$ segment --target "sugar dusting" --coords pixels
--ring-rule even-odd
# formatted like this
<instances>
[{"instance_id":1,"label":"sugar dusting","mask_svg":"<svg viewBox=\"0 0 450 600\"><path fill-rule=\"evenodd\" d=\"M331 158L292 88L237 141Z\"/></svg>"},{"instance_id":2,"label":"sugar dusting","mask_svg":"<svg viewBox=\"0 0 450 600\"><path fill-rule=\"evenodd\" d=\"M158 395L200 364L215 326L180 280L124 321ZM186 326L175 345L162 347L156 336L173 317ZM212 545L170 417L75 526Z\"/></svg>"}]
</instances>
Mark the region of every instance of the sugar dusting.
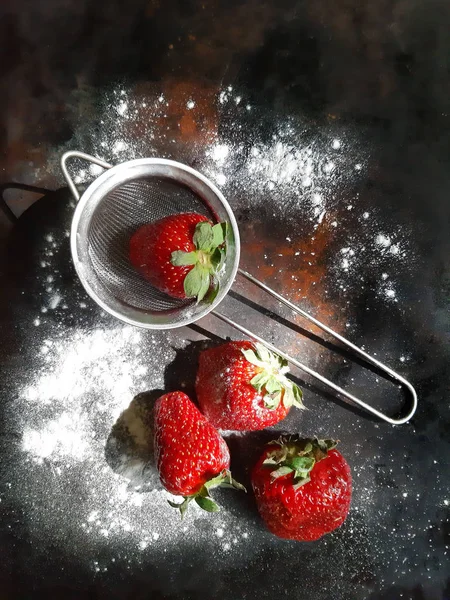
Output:
<instances>
[{"instance_id":1,"label":"sugar dusting","mask_svg":"<svg viewBox=\"0 0 450 600\"><path fill-rule=\"evenodd\" d=\"M387 306L401 303L402 299L397 292L396 271L409 269L415 261L410 232L405 225L395 228L395 222L386 223L386 218L357 192L351 192L366 178L371 159L369 151L354 131L351 136L336 126L316 128L312 136L307 123L296 117L275 118L271 125L273 133L267 141L250 142L256 137L242 134L242 121L253 111L243 92L229 85L217 92L213 99L220 118L227 119L232 125L227 129L189 139L189 147L186 151L197 168L215 182L230 200L239 196L239 208L264 209L271 207L296 220L310 222L314 231L329 229L330 244L336 249L327 266L341 297L346 297L357 286L366 288L374 300L383 301ZM187 91L180 108L179 97L153 89L145 94L117 85L104 94L99 115L99 127L92 133L91 124L80 124L70 146L80 144L96 156L101 157L113 164L143 156L167 156L178 159L177 146L186 118L191 114L205 109L205 103L191 90ZM103 170L97 166L80 163L74 175L77 184L86 184ZM381 272L388 272L390 282L381 279ZM370 277L370 285L360 277ZM348 248L344 256L339 253Z\"/></svg>"},{"instance_id":2,"label":"sugar dusting","mask_svg":"<svg viewBox=\"0 0 450 600\"><path fill-rule=\"evenodd\" d=\"M181 528L178 515L166 502L172 497L161 488L152 460L145 462L139 453L135 456L121 455L114 471L105 459L105 447L114 447L114 425L130 404L133 397L143 390L163 387L162 362L169 363L175 353L170 349L164 355L151 349L157 341L149 335L145 341L139 332L129 326L108 329L96 329L74 333L64 330L35 349L42 355L42 363L32 380L20 390L15 410L21 421L25 473L17 473L16 494L26 485L27 497L41 497L40 504L29 506L30 530L37 535L47 528L53 536L58 528L69 529L82 548L87 544L105 542L117 544L116 550L125 549L129 558L149 547L172 548L187 536L192 541L193 532L203 523L205 528L220 527L225 531L219 550L227 552L233 538L244 543L248 536L242 537L242 525L225 510L212 521L208 515L193 505ZM135 415L128 415L125 421L129 438L140 447L150 446L149 431ZM76 480L79 496L68 520L63 510L67 491L73 487ZM28 469L34 473L32 479L25 474ZM195 538L202 540L201 528Z\"/></svg>"},{"instance_id":3,"label":"sugar dusting","mask_svg":"<svg viewBox=\"0 0 450 600\"><path fill-rule=\"evenodd\" d=\"M177 500L162 489L152 458L152 398L141 398L143 391L164 389L164 370L183 346L178 338L164 332L149 332L121 324L98 311L93 324L88 326L83 315L96 309L81 290L66 290L60 271L60 253L68 241L65 233L56 231L42 238L42 253L46 258L38 276L42 288L40 316L30 317L35 333L27 345L27 352L34 356L34 370L23 373L9 418L21 432L20 448L24 459L17 468L15 479L7 489L27 504L27 516L30 535L39 538L44 530L51 538L63 531L77 541L74 551L82 560L86 547L92 548L92 567L95 572L106 570L112 563L93 559L102 546L113 547L116 554L137 559L146 550L165 551L185 541L205 544L212 537L208 532L220 527L225 532L217 551L227 553L232 544L245 544L251 533L247 527L225 510L213 519L193 503L181 528L178 513L168 505L167 499ZM77 498L68 515L65 505L73 492Z\"/></svg>"},{"instance_id":4,"label":"sugar dusting","mask_svg":"<svg viewBox=\"0 0 450 600\"><path fill-rule=\"evenodd\" d=\"M39 358L39 368L20 382L14 416L22 433L21 448L27 461L12 484L27 503L30 532L37 537L43 529L55 536L58 529L72 534L80 547L91 547L92 568L98 573L112 564L99 559L99 548L106 544L113 554L135 560L149 552L175 548L193 541L204 546L213 545L224 562L241 551L248 556L253 550L256 529L254 520L229 510L226 501L220 515L205 515L193 505L182 527L175 512L167 504L168 495L160 486L150 458L128 454L119 451L112 468L105 456L116 422L125 423L137 449L146 449L148 432L134 412L128 410L137 393L164 387L164 369L183 346L174 334L143 332L100 318L89 328L80 317L74 325L61 320L76 308L89 314L93 306L83 293L68 298L54 259L69 232L47 234L41 263L42 307L30 319L36 334L31 349ZM272 136L256 142L238 131L242 115L252 115L259 108L248 102L244 92L230 87L217 91L215 102L218 115L232 119L233 131L220 131L192 143L188 161L222 188L234 209L250 208L273 215L288 215L292 222L280 254L290 251L294 262L313 268L319 235L326 230L332 251L327 262L327 277L345 302L351 289L363 287L371 300L378 300L388 307L403 303L396 274L414 261L414 251L408 230L390 223L357 192L347 191L366 177L371 158L368 151L334 128L304 138L305 123L285 117L274 123ZM77 146L114 164L142 156L164 156L184 160L177 153L177 138L170 123L173 97L159 90L144 97L120 86L105 93L102 113L95 134L81 123L69 147ZM354 504L344 530L322 541L322 548L354 546L354 557L363 560L353 568L371 571L371 551L365 540L380 533L365 531L366 516L380 508L378 476L385 471L361 456L361 449L348 442L346 448L355 450L352 458L355 486ZM98 166L75 165L75 183L88 184L101 170ZM316 428L327 435L331 428L345 440L345 428L326 413ZM198 113L202 99L189 91L182 103L188 115ZM405 502L404 493L410 494L415 483L405 467L405 478L399 477L399 502ZM300 245L298 223L307 222L312 231L309 251ZM79 499L69 519L65 511L68 490L75 489ZM394 541L409 544L411 528L396 535ZM381 437L372 439L374 460L382 461L376 445L384 443ZM277 252L263 257L267 265L276 269ZM394 517L384 518L382 527L395 528ZM381 551L374 540L373 555ZM376 283L367 287L368 275ZM346 574L352 565L342 564ZM404 352L399 361L409 360ZM222 432L240 439L234 432ZM423 518L416 526L423 529ZM277 543L268 535L268 543Z\"/></svg>"}]
</instances>

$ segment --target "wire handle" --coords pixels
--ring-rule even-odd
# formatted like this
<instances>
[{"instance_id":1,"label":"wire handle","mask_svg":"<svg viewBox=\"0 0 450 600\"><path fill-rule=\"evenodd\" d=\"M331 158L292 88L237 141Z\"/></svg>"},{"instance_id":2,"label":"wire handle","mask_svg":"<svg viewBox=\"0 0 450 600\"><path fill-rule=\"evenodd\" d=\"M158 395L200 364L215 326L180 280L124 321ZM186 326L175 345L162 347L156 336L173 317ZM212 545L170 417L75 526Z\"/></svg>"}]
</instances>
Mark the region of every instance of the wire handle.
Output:
<instances>
[{"instance_id":1,"label":"wire handle","mask_svg":"<svg viewBox=\"0 0 450 600\"><path fill-rule=\"evenodd\" d=\"M63 174L72 193L76 201L80 201L80 194L77 188L68 171L66 164L67 160L73 158L77 158L96 164L104 169L108 169L112 168L112 165L102 160L82 152L76 151L67 151L61 158L61 167Z\"/></svg>"},{"instance_id":2,"label":"wire handle","mask_svg":"<svg viewBox=\"0 0 450 600\"><path fill-rule=\"evenodd\" d=\"M411 383L389 367L372 357L357 346L279 294L274 290L245 271L239 269L238 273L302 316L332 336L352 351L397 381L408 390L412 398L412 403L410 411L405 417L398 419L391 418L329 380L325 377L279 349L275 346L224 315L215 311L212 313L217 317L242 333L258 341L280 355L300 369L322 383L326 385L337 393L381 419L391 424L396 425L404 424L413 417L417 408L417 394Z\"/></svg>"}]
</instances>

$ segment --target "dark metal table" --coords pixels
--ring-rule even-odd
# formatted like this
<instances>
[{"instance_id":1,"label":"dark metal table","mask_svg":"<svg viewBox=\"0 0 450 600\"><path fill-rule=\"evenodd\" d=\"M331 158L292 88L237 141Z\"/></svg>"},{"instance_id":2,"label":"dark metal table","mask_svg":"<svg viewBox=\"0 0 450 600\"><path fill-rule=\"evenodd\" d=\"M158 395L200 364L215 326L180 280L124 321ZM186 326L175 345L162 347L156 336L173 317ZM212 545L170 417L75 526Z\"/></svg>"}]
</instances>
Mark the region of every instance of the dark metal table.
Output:
<instances>
[{"instance_id":1,"label":"dark metal table","mask_svg":"<svg viewBox=\"0 0 450 600\"><path fill-rule=\"evenodd\" d=\"M33 4L23 1L2 5L2 194L16 216L32 204L16 223L7 210L1 222L1 360L2 372L0 496L1 598L63 598L242 599L286 597L311 600L404 598L435 600L450 596L448 579L450 283L450 155L449 6L438 2L241 2L78 2ZM68 232L74 205L61 177L58 159L67 148L86 151L113 163L144 156L164 156L194 166L221 187L238 218L243 244L242 266L409 378L419 391L419 408L411 423L396 428L375 420L331 396L297 372L309 411L292 413L277 429L337 437L354 474L354 498L349 518L341 529L310 545L286 542L270 536L259 521L251 494L217 493L224 509L215 516L193 511L180 523L155 475L149 444L152 400L164 389L192 390L198 351L236 333L211 316L191 328L155 333L125 326L100 311L81 288L70 261ZM310 365L394 416L405 400L396 386L356 363L303 322L247 284L238 280L222 309ZM270 431L241 435L227 433L236 477L248 484L248 472ZM75 178L81 188L98 174L95 166L75 164Z\"/></svg>"}]
</instances>

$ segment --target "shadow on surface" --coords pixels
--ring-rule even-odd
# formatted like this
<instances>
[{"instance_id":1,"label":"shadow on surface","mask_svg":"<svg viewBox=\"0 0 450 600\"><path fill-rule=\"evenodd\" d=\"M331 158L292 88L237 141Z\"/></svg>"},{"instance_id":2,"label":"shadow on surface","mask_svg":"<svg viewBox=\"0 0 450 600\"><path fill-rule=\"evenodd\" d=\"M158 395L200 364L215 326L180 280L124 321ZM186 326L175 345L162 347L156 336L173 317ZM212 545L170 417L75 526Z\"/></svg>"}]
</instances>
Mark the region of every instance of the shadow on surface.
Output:
<instances>
[{"instance_id":1,"label":"shadow on surface","mask_svg":"<svg viewBox=\"0 0 450 600\"><path fill-rule=\"evenodd\" d=\"M113 426L107 440L105 448L105 457L106 461L113 471L129 480L131 485L139 488L144 491L159 484L159 478L155 467L153 438L154 440L153 409L156 399L164 393L161 389L141 393L135 396L128 407L122 413Z\"/></svg>"},{"instance_id":2,"label":"shadow on surface","mask_svg":"<svg viewBox=\"0 0 450 600\"><path fill-rule=\"evenodd\" d=\"M272 429L265 429L265 430L249 432L222 432L224 437L230 450L231 460L231 470L234 478L246 487L247 494L242 493L230 494L228 490L220 490L214 491L217 497L222 497L226 494L226 506L228 511L235 513L238 517L243 515L247 518L253 518L258 515L257 507L252 488L251 481L251 471L262 453L264 446L268 443L279 438L282 432ZM258 519L260 525L259 529L264 529L263 523Z\"/></svg>"},{"instance_id":3,"label":"shadow on surface","mask_svg":"<svg viewBox=\"0 0 450 600\"><path fill-rule=\"evenodd\" d=\"M382 370L360 358L352 351L345 348L340 343L329 341L318 335L306 329L294 322L282 316L242 295L231 290L228 294L238 301L268 317L283 326L288 328L327 349L338 354L347 360L359 365L380 376L384 377L390 381L396 381L388 375ZM324 332L323 335L329 335Z\"/></svg>"},{"instance_id":4,"label":"shadow on surface","mask_svg":"<svg viewBox=\"0 0 450 600\"><path fill-rule=\"evenodd\" d=\"M185 348L177 350L175 358L165 369L164 375L165 387L165 392L182 391L185 393L194 401L196 401L195 382L198 365L199 356L202 351L224 342L225 341L214 334L211 334L206 330L195 325L189 327L198 332L201 330L202 335L207 335L212 338L209 340L191 341Z\"/></svg>"}]
</instances>

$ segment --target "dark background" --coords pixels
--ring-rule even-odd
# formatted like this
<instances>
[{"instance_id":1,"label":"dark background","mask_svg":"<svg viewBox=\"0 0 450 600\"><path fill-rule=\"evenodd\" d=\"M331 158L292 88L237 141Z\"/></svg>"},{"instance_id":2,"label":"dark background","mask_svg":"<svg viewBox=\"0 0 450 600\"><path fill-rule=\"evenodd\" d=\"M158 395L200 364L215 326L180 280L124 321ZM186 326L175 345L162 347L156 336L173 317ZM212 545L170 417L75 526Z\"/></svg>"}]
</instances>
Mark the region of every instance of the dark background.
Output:
<instances>
[{"instance_id":1,"label":"dark background","mask_svg":"<svg viewBox=\"0 0 450 600\"><path fill-rule=\"evenodd\" d=\"M265 252L272 261L259 274L342 332L351 320L349 336L402 372L418 388L419 409L411 423L395 429L353 412L302 380L311 410L302 423L294 416L287 426L338 435L355 473L354 505L348 523L327 541L304 545L274 540L255 518L252 501L229 500L231 513L241 512L256 532L252 551L224 559L207 545L186 543L129 561L121 560L100 575L90 566L93 553L106 561L116 553L115 547L73 547L60 515L57 533L31 523L27 507L44 502L24 485L12 491L10 483L26 467L20 426L9 420L21 383L35 369L29 322L42 289L37 270L40 238L46 232L67 227L73 210L65 189L34 205L16 225L7 210L1 215L1 358L2 368L0 598L137 598L166 599L227 598L391 599L406 598L434 600L450 597L448 550L450 538L448 516L450 297L450 4L446 1L415 0L215 1L46 1L3 0L0 10L1 95L0 183L9 189L12 183L56 190L63 185L57 157L67 148L99 153L97 141L123 127L107 102L116 84L127 90L127 98L155 100L162 92L171 102L168 131L150 141L144 131L147 118L162 131L162 120L143 113L126 132L135 145L121 159L150 155L170 156L206 171L205 150L216 135L238 149L225 190L239 222L243 240L243 266L254 271L262 265ZM295 124L285 139L293 146L341 137L350 150L328 190L343 234L361 246L360 222L348 215L347 203L357 197L358 209L374 211L385 231L403 230L403 244L410 248L410 258L395 268L399 305L387 304L375 296L376 281L383 269L365 262L342 291L330 269L340 244L329 236L315 238L302 207L291 211L291 198L268 194L247 184L241 164L254 144L269 144L282 122ZM357 368L305 348L305 357L342 385L352 386L389 412L399 404L395 388L378 386ZM67 246L58 255L64 288L90 305L87 320L74 305L69 315L58 314L46 324L45 335L51 339L60 323L81 328L115 325L90 302L73 274ZM264 436L229 440L237 468L244 480ZM320 257L297 267L278 253L278 241L289 235ZM200 330L175 332L170 343L234 335L208 318ZM229 87L239 91L253 110L217 109L217 96ZM165 386L176 386L176 374L195 370L194 349L166 368ZM11 188L3 194L16 216L29 206L37 196ZM183 108L189 96L196 99L201 115L195 118ZM362 176L355 182L353 164L362 158ZM297 296L290 279L298 276L304 295ZM268 335L281 345L284 334L270 328ZM101 157L118 162L108 144ZM46 464L34 476L47 481ZM366 490L376 499L364 508ZM104 444L113 423L106 423L103 433ZM226 309L233 314L233 297Z\"/></svg>"}]
</instances>

